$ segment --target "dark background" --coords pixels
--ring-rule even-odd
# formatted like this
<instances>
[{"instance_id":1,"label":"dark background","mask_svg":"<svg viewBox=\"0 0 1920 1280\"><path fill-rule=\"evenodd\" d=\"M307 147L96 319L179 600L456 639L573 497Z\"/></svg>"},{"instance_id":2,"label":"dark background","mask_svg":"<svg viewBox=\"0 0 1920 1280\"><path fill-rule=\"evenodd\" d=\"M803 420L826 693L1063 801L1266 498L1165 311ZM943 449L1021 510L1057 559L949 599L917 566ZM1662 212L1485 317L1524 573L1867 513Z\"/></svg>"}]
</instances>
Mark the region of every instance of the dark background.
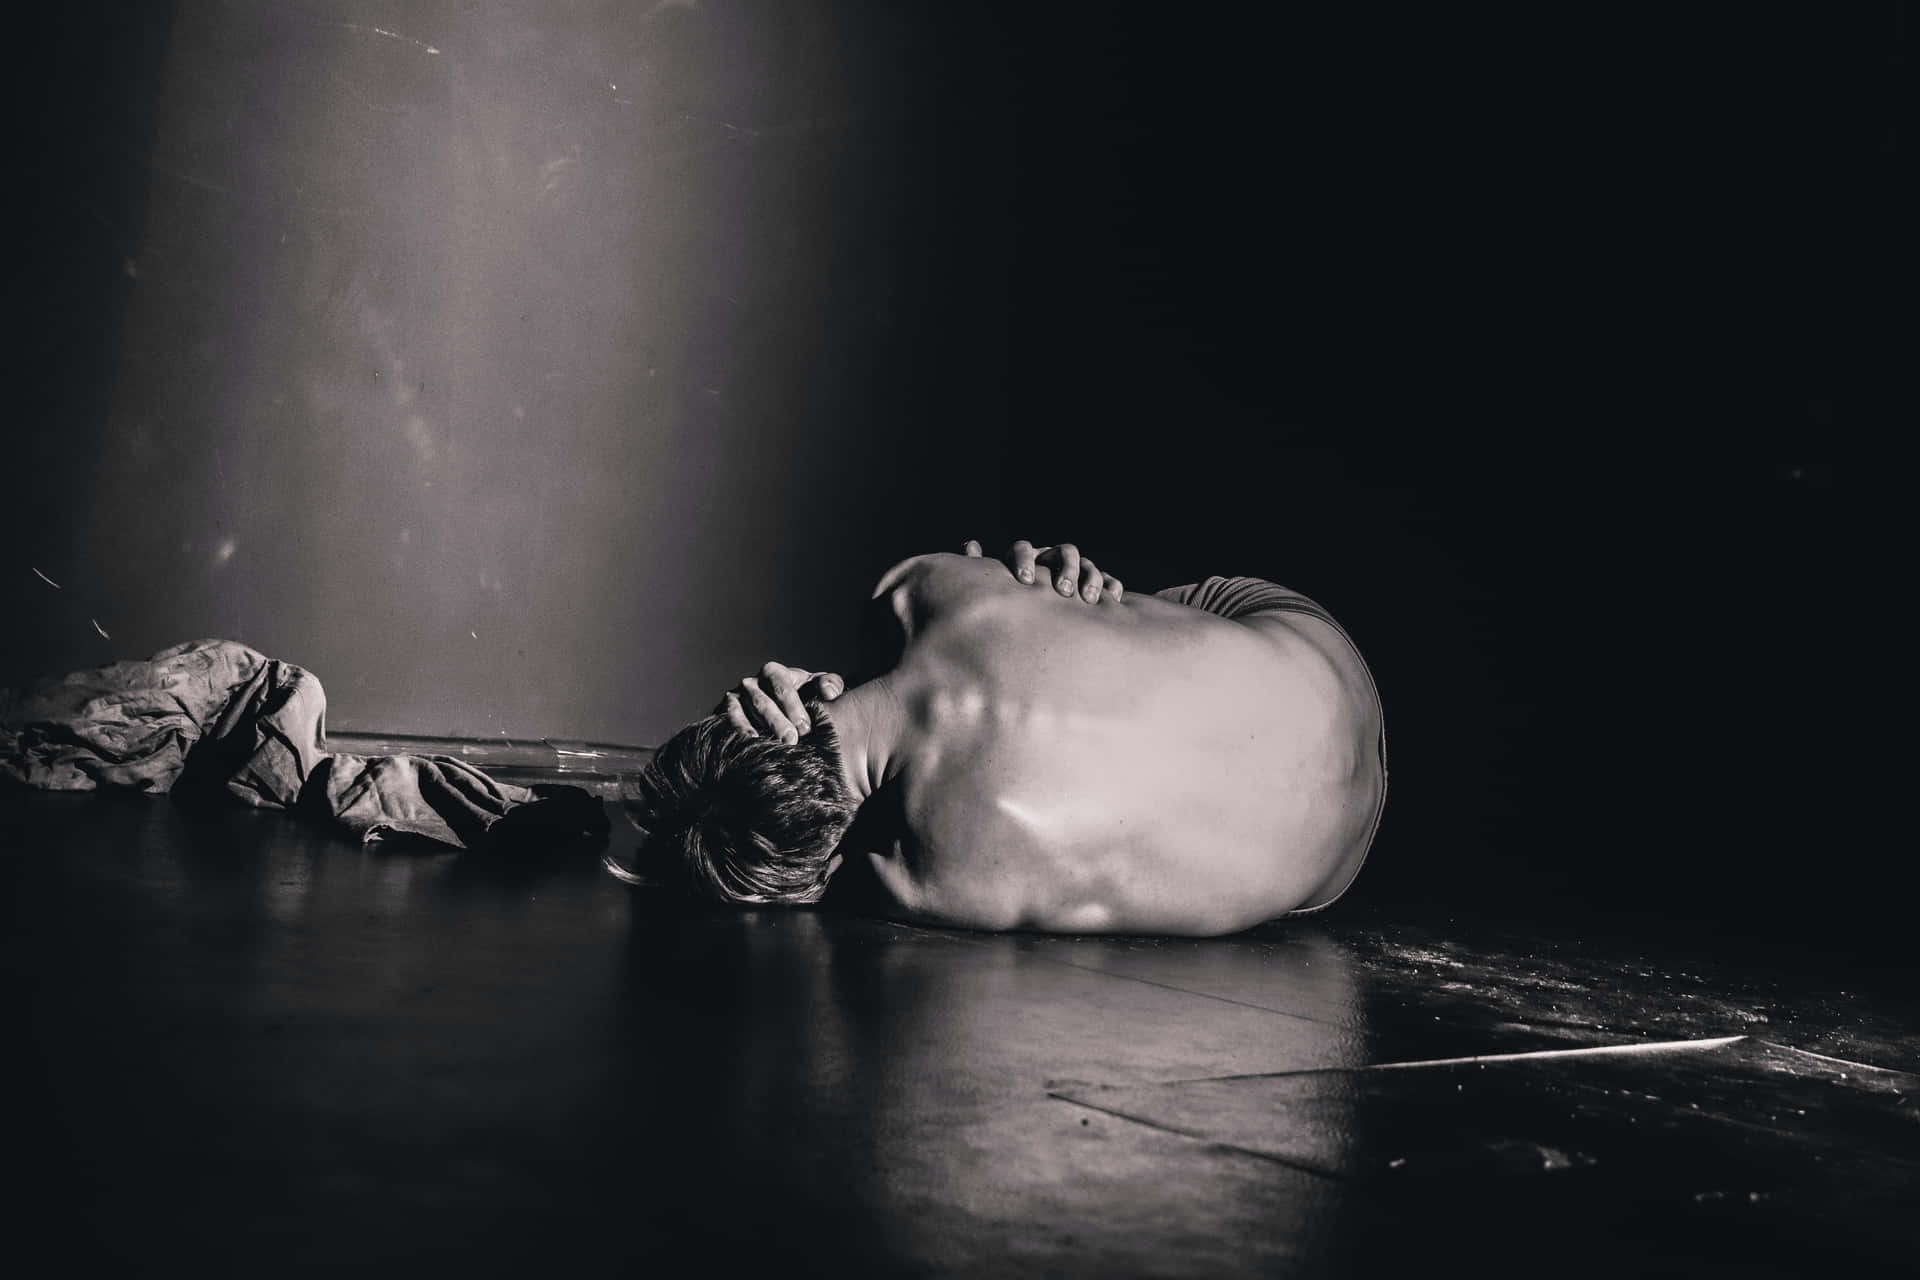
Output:
<instances>
[{"instance_id":1,"label":"dark background","mask_svg":"<svg viewBox=\"0 0 1920 1280\"><path fill-rule=\"evenodd\" d=\"M766 656L817 666L847 661L858 599L893 559L963 540L1074 539L1138 590L1236 571L1273 578L1322 599L1368 654L1388 707L1394 794L1363 894L1556 912L1574 904L1855 943L1904 919L1900 785L1873 731L1895 699L1886 558L1899 523L1880 446L1911 420L1910 136L1901 133L1912 15L1900 5L1318 7L1267 13L1113 5L236 3L41 6L21 31L18 317L25 392L15 435L5 683L221 634L313 668L328 683L335 729L656 742Z\"/></svg>"}]
</instances>

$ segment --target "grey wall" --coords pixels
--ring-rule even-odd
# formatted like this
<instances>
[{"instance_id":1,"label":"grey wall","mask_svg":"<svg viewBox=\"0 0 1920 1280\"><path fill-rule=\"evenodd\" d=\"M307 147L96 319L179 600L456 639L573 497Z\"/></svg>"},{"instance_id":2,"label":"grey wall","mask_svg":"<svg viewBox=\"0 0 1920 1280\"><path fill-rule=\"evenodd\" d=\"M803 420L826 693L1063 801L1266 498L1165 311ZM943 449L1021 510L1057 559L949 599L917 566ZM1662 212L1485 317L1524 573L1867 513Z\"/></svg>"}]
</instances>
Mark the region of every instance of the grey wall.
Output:
<instances>
[{"instance_id":1,"label":"grey wall","mask_svg":"<svg viewBox=\"0 0 1920 1280\"><path fill-rule=\"evenodd\" d=\"M17 666L43 672L134 656L202 634L234 637L321 674L336 728L656 741L766 657L825 664L846 650L859 595L887 556L919 535L953 544L993 511L1003 339L969 314L996 306L1005 266L970 260L995 216L939 190L932 25L830 3L192 3L130 23L110 12L62 27L71 80L51 74L41 111L54 299L94 281L39 371L93 390L49 389L34 462L62 491L29 486L39 514L8 592L31 628L12 640ZM920 470L918 440L971 431L916 496L892 478ZM905 392L930 351L964 375L927 406Z\"/></svg>"}]
</instances>

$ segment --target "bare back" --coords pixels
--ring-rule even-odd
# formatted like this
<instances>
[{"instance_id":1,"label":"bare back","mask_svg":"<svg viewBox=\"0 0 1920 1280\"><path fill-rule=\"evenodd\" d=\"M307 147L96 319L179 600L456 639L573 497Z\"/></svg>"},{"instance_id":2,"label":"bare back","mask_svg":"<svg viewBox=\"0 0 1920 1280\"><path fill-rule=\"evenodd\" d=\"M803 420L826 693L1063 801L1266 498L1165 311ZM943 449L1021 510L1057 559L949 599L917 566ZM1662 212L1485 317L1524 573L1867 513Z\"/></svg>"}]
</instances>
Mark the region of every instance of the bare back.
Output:
<instances>
[{"instance_id":1,"label":"bare back","mask_svg":"<svg viewBox=\"0 0 1920 1280\"><path fill-rule=\"evenodd\" d=\"M854 693L895 699L905 726L886 770L905 828L874 868L900 907L914 917L981 928L1212 934L1237 930L1338 892L1366 849L1383 783L1373 746L1379 731L1377 703L1318 619L1269 614L1248 625L1144 595L1090 605L1017 582L996 561L936 554L906 561L888 574L876 595L899 622L905 643L890 675Z\"/></svg>"}]
</instances>

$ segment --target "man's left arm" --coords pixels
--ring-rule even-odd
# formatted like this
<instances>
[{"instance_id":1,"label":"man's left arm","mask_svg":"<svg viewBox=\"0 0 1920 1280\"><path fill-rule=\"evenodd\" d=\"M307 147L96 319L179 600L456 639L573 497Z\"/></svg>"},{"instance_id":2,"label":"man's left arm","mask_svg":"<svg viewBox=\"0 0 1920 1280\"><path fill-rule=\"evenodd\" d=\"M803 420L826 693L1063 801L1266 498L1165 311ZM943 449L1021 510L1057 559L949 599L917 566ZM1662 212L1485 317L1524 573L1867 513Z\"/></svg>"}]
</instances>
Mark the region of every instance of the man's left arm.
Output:
<instances>
[{"instance_id":1,"label":"man's left arm","mask_svg":"<svg viewBox=\"0 0 1920 1280\"><path fill-rule=\"evenodd\" d=\"M804 702L811 696L830 703L850 685L839 673L810 671L769 660L756 674L745 677L724 695L713 711L750 736L766 735L792 743L812 727ZM1012 543L1001 559L1013 577L1028 585L1041 585L1092 604L1122 601L1125 587L1119 578L1104 573L1072 542L1040 547L1024 539ZM898 659L909 620L897 616L892 595L927 557L915 556L899 562L881 578L863 612L854 685L890 670ZM969 538L959 554L968 558L983 558L981 543Z\"/></svg>"},{"instance_id":2,"label":"man's left arm","mask_svg":"<svg viewBox=\"0 0 1920 1280\"><path fill-rule=\"evenodd\" d=\"M1050 576L1052 589L1067 597L1077 596L1089 603L1098 603L1104 597L1118 603L1124 599L1124 585L1119 578L1104 573L1075 544L1068 542L1037 548L1029 540L1021 539L1011 544L1001 558L1018 581L1034 585L1044 576ZM970 538L964 545L962 555L978 558L983 556L981 543Z\"/></svg>"}]
</instances>

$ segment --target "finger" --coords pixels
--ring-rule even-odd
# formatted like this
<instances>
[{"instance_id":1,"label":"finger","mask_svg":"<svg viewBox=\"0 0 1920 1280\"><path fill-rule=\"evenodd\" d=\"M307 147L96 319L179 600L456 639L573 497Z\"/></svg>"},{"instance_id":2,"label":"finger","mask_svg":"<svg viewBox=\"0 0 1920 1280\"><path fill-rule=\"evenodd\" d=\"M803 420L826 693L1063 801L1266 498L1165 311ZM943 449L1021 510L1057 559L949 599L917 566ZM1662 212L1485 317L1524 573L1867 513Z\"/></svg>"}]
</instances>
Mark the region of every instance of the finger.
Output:
<instances>
[{"instance_id":1,"label":"finger","mask_svg":"<svg viewBox=\"0 0 1920 1280\"><path fill-rule=\"evenodd\" d=\"M1063 542L1053 549L1059 563L1055 575L1055 587L1064 596L1072 597L1079 588L1081 558L1076 545Z\"/></svg>"},{"instance_id":2,"label":"finger","mask_svg":"<svg viewBox=\"0 0 1920 1280\"><path fill-rule=\"evenodd\" d=\"M729 691L723 698L714 713L724 718L737 730L749 736L755 737L760 736L758 729L753 725L744 710L737 692Z\"/></svg>"},{"instance_id":3,"label":"finger","mask_svg":"<svg viewBox=\"0 0 1920 1280\"><path fill-rule=\"evenodd\" d=\"M1080 597L1089 603L1097 603L1100 598L1104 577L1092 560L1083 558L1081 562L1081 578Z\"/></svg>"},{"instance_id":4,"label":"finger","mask_svg":"<svg viewBox=\"0 0 1920 1280\"><path fill-rule=\"evenodd\" d=\"M803 699L816 698L824 702L830 702L841 696L845 690L844 678L836 673L818 673L809 681L802 684L800 690Z\"/></svg>"},{"instance_id":5,"label":"finger","mask_svg":"<svg viewBox=\"0 0 1920 1280\"><path fill-rule=\"evenodd\" d=\"M770 661L763 666L761 676L762 688L769 692L781 708L797 734L804 734L810 731L811 725L797 687L812 673L789 668L782 664Z\"/></svg>"},{"instance_id":6,"label":"finger","mask_svg":"<svg viewBox=\"0 0 1920 1280\"><path fill-rule=\"evenodd\" d=\"M1123 600L1123 584L1121 580L1111 575L1105 575L1104 587L1105 593L1115 604Z\"/></svg>"},{"instance_id":7,"label":"finger","mask_svg":"<svg viewBox=\"0 0 1920 1280\"><path fill-rule=\"evenodd\" d=\"M1035 565L1037 553L1030 541L1023 539L1016 541L1011 545L1007 554L1007 563L1019 580L1030 584L1035 581Z\"/></svg>"},{"instance_id":8,"label":"finger","mask_svg":"<svg viewBox=\"0 0 1920 1280\"><path fill-rule=\"evenodd\" d=\"M978 558L982 556L981 544L977 540L969 539L963 545L962 555L972 558Z\"/></svg>"},{"instance_id":9,"label":"finger","mask_svg":"<svg viewBox=\"0 0 1920 1280\"><path fill-rule=\"evenodd\" d=\"M755 677L747 677L741 682L742 700L751 719L755 721L766 735L790 742L797 741L797 733L775 699L765 691Z\"/></svg>"}]
</instances>

